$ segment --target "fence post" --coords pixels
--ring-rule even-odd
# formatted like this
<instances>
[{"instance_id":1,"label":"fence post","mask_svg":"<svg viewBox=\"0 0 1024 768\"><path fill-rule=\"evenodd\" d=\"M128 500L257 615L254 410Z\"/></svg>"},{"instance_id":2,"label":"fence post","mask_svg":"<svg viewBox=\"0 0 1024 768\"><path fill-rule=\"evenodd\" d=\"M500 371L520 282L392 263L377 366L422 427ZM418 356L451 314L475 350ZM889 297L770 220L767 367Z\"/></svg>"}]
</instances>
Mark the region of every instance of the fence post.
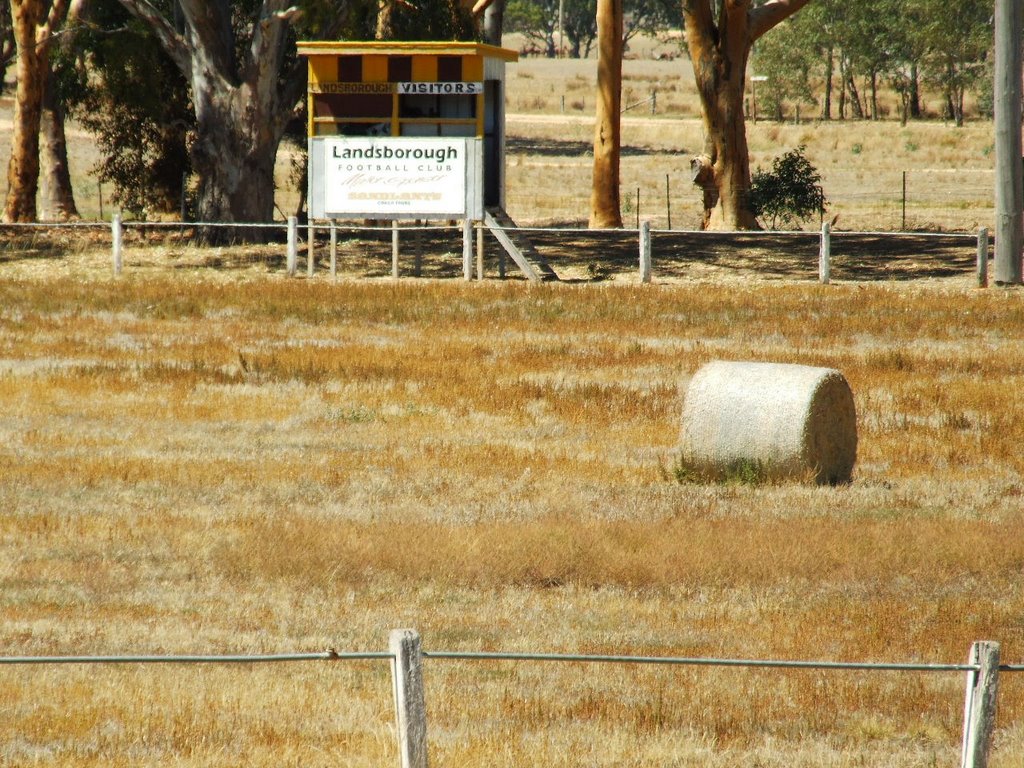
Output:
<instances>
[{"instance_id":1,"label":"fence post","mask_svg":"<svg viewBox=\"0 0 1024 768\"><path fill-rule=\"evenodd\" d=\"M315 264L315 226L311 219L308 221L307 234L307 277L311 278L314 276Z\"/></svg>"},{"instance_id":2,"label":"fence post","mask_svg":"<svg viewBox=\"0 0 1024 768\"><path fill-rule=\"evenodd\" d=\"M984 288L988 286L988 261L989 233L987 228L979 228L977 238L977 277L978 287Z\"/></svg>"},{"instance_id":3,"label":"fence post","mask_svg":"<svg viewBox=\"0 0 1024 768\"><path fill-rule=\"evenodd\" d=\"M902 173L902 210L901 231L905 232L906 230L907 191L907 172L905 169Z\"/></svg>"},{"instance_id":4,"label":"fence post","mask_svg":"<svg viewBox=\"0 0 1024 768\"><path fill-rule=\"evenodd\" d=\"M331 218L330 227L330 275L332 280L336 279L337 263L337 229L335 220Z\"/></svg>"},{"instance_id":5,"label":"fence post","mask_svg":"<svg viewBox=\"0 0 1024 768\"><path fill-rule=\"evenodd\" d=\"M397 280L399 277L399 231L398 220L392 220L392 278Z\"/></svg>"},{"instance_id":6,"label":"fence post","mask_svg":"<svg viewBox=\"0 0 1024 768\"><path fill-rule=\"evenodd\" d=\"M819 256L819 282L823 284L829 284L831 276L831 231L829 222L824 222L822 225L820 241Z\"/></svg>"},{"instance_id":7,"label":"fence post","mask_svg":"<svg viewBox=\"0 0 1024 768\"><path fill-rule=\"evenodd\" d=\"M666 204L667 229L672 230L671 215L670 179L669 174L666 173L665 178Z\"/></svg>"},{"instance_id":8,"label":"fence post","mask_svg":"<svg viewBox=\"0 0 1024 768\"><path fill-rule=\"evenodd\" d=\"M476 276L478 281L483 281L485 277L484 261L485 251L484 234L483 221L477 223L476 239Z\"/></svg>"},{"instance_id":9,"label":"fence post","mask_svg":"<svg viewBox=\"0 0 1024 768\"><path fill-rule=\"evenodd\" d=\"M472 280L473 254L473 230L472 221L467 217L463 222L463 256L464 278L467 282Z\"/></svg>"},{"instance_id":10,"label":"fence post","mask_svg":"<svg viewBox=\"0 0 1024 768\"><path fill-rule=\"evenodd\" d=\"M123 232L121 215L119 213L113 215L111 222L112 244L113 272L115 276L121 276L123 264L122 251L122 240Z\"/></svg>"},{"instance_id":11,"label":"fence post","mask_svg":"<svg viewBox=\"0 0 1024 768\"><path fill-rule=\"evenodd\" d=\"M989 751L994 727L997 703L1000 643L988 641L972 643L968 663L979 667L967 673L961 768L987 768Z\"/></svg>"},{"instance_id":12,"label":"fence post","mask_svg":"<svg viewBox=\"0 0 1024 768\"><path fill-rule=\"evenodd\" d=\"M422 653L420 635L413 629L397 629L390 632L389 649L393 656L392 669L399 747L400 768L427 768L426 714L422 670Z\"/></svg>"},{"instance_id":13,"label":"fence post","mask_svg":"<svg viewBox=\"0 0 1024 768\"><path fill-rule=\"evenodd\" d=\"M640 277L641 283L650 283L652 276L651 249L651 239L650 222L645 220L642 223L639 229L639 257Z\"/></svg>"},{"instance_id":14,"label":"fence post","mask_svg":"<svg viewBox=\"0 0 1024 768\"><path fill-rule=\"evenodd\" d=\"M287 244L286 267L288 277L295 277L297 266L297 216L289 216L287 222Z\"/></svg>"}]
</instances>

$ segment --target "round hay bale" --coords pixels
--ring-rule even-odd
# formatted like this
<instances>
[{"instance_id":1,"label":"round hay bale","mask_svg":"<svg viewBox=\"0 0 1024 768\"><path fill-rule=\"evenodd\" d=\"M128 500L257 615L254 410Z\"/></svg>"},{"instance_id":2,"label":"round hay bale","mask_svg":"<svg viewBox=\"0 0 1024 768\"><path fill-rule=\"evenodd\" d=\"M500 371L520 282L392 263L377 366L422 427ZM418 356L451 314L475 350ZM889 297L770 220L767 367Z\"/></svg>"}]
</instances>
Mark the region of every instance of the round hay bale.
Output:
<instances>
[{"instance_id":1,"label":"round hay bale","mask_svg":"<svg viewBox=\"0 0 1024 768\"><path fill-rule=\"evenodd\" d=\"M684 465L703 474L720 477L745 464L756 466L759 476L772 479L811 478L819 484L850 483L856 456L857 440L856 415L853 394L844 376L838 370L789 364L714 361L701 368L689 383L682 415L681 450Z\"/></svg>"}]
</instances>

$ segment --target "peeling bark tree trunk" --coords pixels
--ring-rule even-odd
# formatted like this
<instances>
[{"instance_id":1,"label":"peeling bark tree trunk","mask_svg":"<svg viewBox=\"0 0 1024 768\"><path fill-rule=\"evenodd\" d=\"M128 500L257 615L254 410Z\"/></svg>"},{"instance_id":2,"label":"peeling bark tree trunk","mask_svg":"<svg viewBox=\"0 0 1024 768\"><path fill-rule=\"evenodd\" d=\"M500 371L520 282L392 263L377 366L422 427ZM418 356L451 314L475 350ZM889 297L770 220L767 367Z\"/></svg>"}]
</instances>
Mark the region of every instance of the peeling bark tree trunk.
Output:
<instances>
[{"instance_id":1,"label":"peeling bark tree trunk","mask_svg":"<svg viewBox=\"0 0 1024 768\"><path fill-rule=\"evenodd\" d=\"M811 0L772 0L754 9L751 0L720 0L717 19L712 10L710 0L683 0L684 27L698 92L700 97L705 134L704 153L691 161L693 181L703 188L704 198L703 228L727 230L760 228L748 203L750 175L743 106L746 67L751 47L759 37L807 4Z\"/></svg>"},{"instance_id":2,"label":"peeling bark tree trunk","mask_svg":"<svg viewBox=\"0 0 1024 768\"><path fill-rule=\"evenodd\" d=\"M192 164L198 176L197 205L199 220L205 222L267 222L273 219L275 189L273 172L277 150L284 126L278 127L277 105L255 102L245 88L215 89L197 89L193 88L197 122L197 139L192 148ZM258 239L254 233L247 233L247 239ZM238 120L237 115L246 115L248 119Z\"/></svg>"},{"instance_id":3,"label":"peeling bark tree trunk","mask_svg":"<svg viewBox=\"0 0 1024 768\"><path fill-rule=\"evenodd\" d=\"M589 223L590 228L622 228L619 181L621 142L621 109L623 5L621 0L597 0L598 52L597 99L594 144L594 157L592 177L591 208Z\"/></svg>"},{"instance_id":4,"label":"peeling bark tree trunk","mask_svg":"<svg viewBox=\"0 0 1024 768\"><path fill-rule=\"evenodd\" d=\"M8 171L8 188L2 219L14 222L30 222L37 218L36 198L39 181L39 136L43 100L49 68L49 53L53 30L62 22L68 7L67 0L56 0L48 7L44 0L11 0L12 24L14 32L17 54L15 69L17 82L13 120L13 131Z\"/></svg>"},{"instance_id":5,"label":"peeling bark tree trunk","mask_svg":"<svg viewBox=\"0 0 1024 768\"><path fill-rule=\"evenodd\" d=\"M12 0L12 19L17 49L15 71L17 84L15 98L11 152L8 167L8 187L3 216L5 221L29 222L36 220L36 198L39 169L39 131L45 62L36 45L36 30L43 17L42 3L35 0Z\"/></svg>"},{"instance_id":6,"label":"peeling bark tree trunk","mask_svg":"<svg viewBox=\"0 0 1024 768\"><path fill-rule=\"evenodd\" d=\"M42 104L40 150L40 189L41 219L65 221L80 218L74 198L69 166L65 130L65 113L56 92L52 76L48 76Z\"/></svg>"},{"instance_id":7,"label":"peeling bark tree trunk","mask_svg":"<svg viewBox=\"0 0 1024 768\"><path fill-rule=\"evenodd\" d=\"M197 122L196 139L192 149L192 167L198 177L197 216L201 222L267 222L273 219L275 193L273 170L277 150L286 125L304 87L302 63L282 72L287 25L300 12L295 8L285 9L285 0L264 0L249 19L234 18L239 6L226 0L181 0L175 5L180 8L182 32L146 0L119 0L125 9L152 28L160 43L191 84ZM263 230L234 230L229 237L260 240ZM248 39L235 39L239 21L250 21ZM206 239L224 239L224 231L212 228L203 234Z\"/></svg>"}]
</instances>

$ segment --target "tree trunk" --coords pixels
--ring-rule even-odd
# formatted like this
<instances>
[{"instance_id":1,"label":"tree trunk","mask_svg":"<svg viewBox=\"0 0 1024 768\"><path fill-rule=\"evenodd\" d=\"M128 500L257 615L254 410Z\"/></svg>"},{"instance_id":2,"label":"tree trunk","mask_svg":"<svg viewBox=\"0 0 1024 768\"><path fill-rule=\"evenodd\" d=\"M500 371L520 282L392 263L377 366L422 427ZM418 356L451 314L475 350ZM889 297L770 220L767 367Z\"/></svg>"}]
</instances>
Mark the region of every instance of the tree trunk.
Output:
<instances>
[{"instance_id":1,"label":"tree trunk","mask_svg":"<svg viewBox=\"0 0 1024 768\"><path fill-rule=\"evenodd\" d=\"M383 0L378 7L378 12L376 20L374 38L378 41L384 41L392 39L394 35L393 30L393 22L394 0Z\"/></svg>"},{"instance_id":2,"label":"tree trunk","mask_svg":"<svg viewBox=\"0 0 1024 768\"><path fill-rule=\"evenodd\" d=\"M622 228L619 181L621 143L620 118L621 109L623 5L621 0L597 0L598 49L597 97L591 201L589 228Z\"/></svg>"},{"instance_id":3,"label":"tree trunk","mask_svg":"<svg viewBox=\"0 0 1024 768\"><path fill-rule=\"evenodd\" d=\"M848 74L846 85L849 95L849 100L852 107L852 116L856 119L863 119L865 116L865 110L862 104L853 74Z\"/></svg>"},{"instance_id":4,"label":"tree trunk","mask_svg":"<svg viewBox=\"0 0 1024 768\"><path fill-rule=\"evenodd\" d=\"M869 78L870 97L871 120L879 120L877 90L877 72L872 71Z\"/></svg>"},{"instance_id":5,"label":"tree trunk","mask_svg":"<svg viewBox=\"0 0 1024 768\"><path fill-rule=\"evenodd\" d=\"M53 76L48 73L42 105L40 149L40 186L41 220L54 220L65 221L79 218L72 187L68 158L65 131L65 113L57 93Z\"/></svg>"},{"instance_id":6,"label":"tree trunk","mask_svg":"<svg viewBox=\"0 0 1024 768\"><path fill-rule=\"evenodd\" d=\"M917 62L912 62L910 73L910 91L909 114L912 119L920 119L922 115L920 98L919 77L919 70Z\"/></svg>"},{"instance_id":7,"label":"tree trunk","mask_svg":"<svg viewBox=\"0 0 1024 768\"><path fill-rule=\"evenodd\" d=\"M273 175L276 155L281 136L276 113L271 105L253 100L249 88L214 89L194 78L193 90L197 119L197 139L192 148L191 164L199 179L196 208L197 219L201 222L269 222L273 219L275 186ZM263 239L257 229L234 232L239 238L254 241ZM214 239L211 231L206 239Z\"/></svg>"},{"instance_id":8,"label":"tree trunk","mask_svg":"<svg viewBox=\"0 0 1024 768\"><path fill-rule=\"evenodd\" d=\"M17 84L15 96L11 150L8 167L8 188L3 215L5 222L31 222L37 219L36 199L39 174L39 135L42 100L45 86L47 61L44 48L38 44L36 33L46 17L42 0L11 0L12 19L17 51L15 70Z\"/></svg>"},{"instance_id":9,"label":"tree trunk","mask_svg":"<svg viewBox=\"0 0 1024 768\"><path fill-rule=\"evenodd\" d=\"M755 229L759 226L749 204L750 173L743 107L746 66L751 48L758 38L806 5L809 0L774 0L754 8L750 0L727 0L717 3L718 13L714 13L709 0L683 0L684 29L700 100L705 136L704 154L691 160L692 180L703 188L704 210L702 221L704 228L720 230Z\"/></svg>"},{"instance_id":10,"label":"tree trunk","mask_svg":"<svg viewBox=\"0 0 1024 768\"><path fill-rule=\"evenodd\" d=\"M705 137L703 154L691 163L693 181L703 189L702 228L716 230L760 229L756 219L749 206L748 197L750 184L749 157L743 109L746 66L750 48L745 22L742 29L736 29L737 22L723 18L720 23L730 23L729 32L718 46L703 36L697 36L690 28L686 29L697 88L700 95Z\"/></svg>"},{"instance_id":11,"label":"tree trunk","mask_svg":"<svg viewBox=\"0 0 1024 768\"><path fill-rule=\"evenodd\" d=\"M196 140L192 148L192 167L199 178L196 215L200 222L217 223L270 222L274 211L274 166L276 153L288 119L305 83L302 64L283 67L288 24L301 12L295 7L284 9L284 0L264 0L246 39L236 39L238 20L231 17L236 5L208 0L178 0L185 30L184 35L148 2L119 0L126 9L152 29L171 58L191 82L196 121ZM267 230L254 228L210 229L203 237L260 240ZM336 25L346 17L342 13L331 23Z\"/></svg>"},{"instance_id":12,"label":"tree trunk","mask_svg":"<svg viewBox=\"0 0 1024 768\"><path fill-rule=\"evenodd\" d=\"M494 0L484 13L482 28L482 37L484 42L491 45L502 46L503 28L503 19L505 7L505 0Z\"/></svg>"},{"instance_id":13,"label":"tree trunk","mask_svg":"<svg viewBox=\"0 0 1024 768\"><path fill-rule=\"evenodd\" d=\"M847 112L846 78L847 66L845 58L840 58L840 65L839 110L839 119L845 121Z\"/></svg>"},{"instance_id":14,"label":"tree trunk","mask_svg":"<svg viewBox=\"0 0 1024 768\"><path fill-rule=\"evenodd\" d=\"M822 111L822 119L829 122L832 118L832 102L833 70L834 66L833 61L834 51L830 46L826 52L825 86L824 99Z\"/></svg>"}]
</instances>

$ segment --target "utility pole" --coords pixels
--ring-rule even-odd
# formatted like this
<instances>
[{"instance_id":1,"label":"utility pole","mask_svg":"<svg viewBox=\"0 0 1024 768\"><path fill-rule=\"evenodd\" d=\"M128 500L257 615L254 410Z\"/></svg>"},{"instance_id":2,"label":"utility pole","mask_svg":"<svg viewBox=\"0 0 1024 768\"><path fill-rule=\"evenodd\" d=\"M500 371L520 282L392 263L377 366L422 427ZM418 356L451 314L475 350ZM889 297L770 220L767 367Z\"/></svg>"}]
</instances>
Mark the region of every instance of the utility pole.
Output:
<instances>
[{"instance_id":1,"label":"utility pole","mask_svg":"<svg viewBox=\"0 0 1024 768\"><path fill-rule=\"evenodd\" d=\"M996 284L1015 285L1024 282L1022 255L1024 248L1024 154L1021 135L1022 109L1022 58L1020 46L1024 0L995 0L995 67L994 100L996 175L995 203L996 207L994 277Z\"/></svg>"}]
</instances>

